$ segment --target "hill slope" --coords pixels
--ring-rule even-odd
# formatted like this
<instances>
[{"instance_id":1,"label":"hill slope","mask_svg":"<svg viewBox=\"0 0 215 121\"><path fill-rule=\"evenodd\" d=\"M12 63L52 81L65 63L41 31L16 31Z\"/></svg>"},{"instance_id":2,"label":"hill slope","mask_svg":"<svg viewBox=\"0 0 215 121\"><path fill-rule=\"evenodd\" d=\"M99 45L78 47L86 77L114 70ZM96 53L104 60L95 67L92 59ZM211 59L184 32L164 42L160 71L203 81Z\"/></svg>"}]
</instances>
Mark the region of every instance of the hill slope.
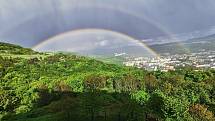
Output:
<instances>
[{"instance_id":1,"label":"hill slope","mask_svg":"<svg viewBox=\"0 0 215 121\"><path fill-rule=\"evenodd\" d=\"M8 54L17 54L21 55L28 54L28 55L30 54L34 54L38 53L28 48L24 48L20 46L12 44L6 43L4 43L0 42L0 53L3 54L3 53Z\"/></svg>"},{"instance_id":2,"label":"hill slope","mask_svg":"<svg viewBox=\"0 0 215 121\"><path fill-rule=\"evenodd\" d=\"M7 56L0 56L0 119L4 121L91 121L115 121L134 120L138 121L151 120L193 120L197 121L208 120L214 120L215 107L214 96L215 86L213 82L215 78L215 70L209 70L196 72L191 69L187 69L170 72L148 72L144 70L111 64L107 64L93 59L75 55L59 54L48 55L43 58L35 56L35 58L16 58L16 54L12 54L12 59ZM3 46L9 46L7 44Z\"/></svg>"}]
</instances>

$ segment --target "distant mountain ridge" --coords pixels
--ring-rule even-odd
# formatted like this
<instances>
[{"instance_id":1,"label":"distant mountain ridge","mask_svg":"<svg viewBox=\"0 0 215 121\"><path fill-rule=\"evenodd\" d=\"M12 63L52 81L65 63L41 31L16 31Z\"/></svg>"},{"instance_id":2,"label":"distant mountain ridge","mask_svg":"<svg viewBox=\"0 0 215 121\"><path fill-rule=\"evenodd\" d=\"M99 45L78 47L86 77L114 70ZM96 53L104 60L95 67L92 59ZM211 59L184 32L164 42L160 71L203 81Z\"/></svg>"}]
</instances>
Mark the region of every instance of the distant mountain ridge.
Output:
<instances>
[{"instance_id":1,"label":"distant mountain ridge","mask_svg":"<svg viewBox=\"0 0 215 121\"><path fill-rule=\"evenodd\" d=\"M192 42L201 41L214 42L215 40L215 34L211 35L210 35L203 37L198 38L187 40L190 42L191 41Z\"/></svg>"},{"instance_id":2,"label":"distant mountain ridge","mask_svg":"<svg viewBox=\"0 0 215 121\"><path fill-rule=\"evenodd\" d=\"M215 34L211 35L203 37L191 39L185 41L179 42L166 43L162 44L158 44L150 45L151 48L157 52L161 54L164 53L177 54L181 54L193 52L197 52L201 50L211 51L215 51Z\"/></svg>"}]
</instances>

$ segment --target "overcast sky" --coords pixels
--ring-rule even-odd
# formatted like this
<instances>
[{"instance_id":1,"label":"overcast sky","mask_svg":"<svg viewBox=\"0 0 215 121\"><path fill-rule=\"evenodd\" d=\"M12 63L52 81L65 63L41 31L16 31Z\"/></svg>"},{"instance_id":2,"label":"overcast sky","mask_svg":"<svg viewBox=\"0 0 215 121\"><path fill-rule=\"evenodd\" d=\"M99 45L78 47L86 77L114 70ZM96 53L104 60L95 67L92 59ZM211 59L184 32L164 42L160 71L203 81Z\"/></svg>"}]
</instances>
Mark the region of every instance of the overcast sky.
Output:
<instances>
[{"instance_id":1,"label":"overcast sky","mask_svg":"<svg viewBox=\"0 0 215 121\"><path fill-rule=\"evenodd\" d=\"M137 39L141 39L154 38L154 37L176 33L181 33L210 28L210 27L215 26L215 0L0 0L0 41L10 42L20 44L27 47L31 47L53 36L69 31L79 29L91 28L106 29L115 31L126 34Z\"/></svg>"}]
</instances>

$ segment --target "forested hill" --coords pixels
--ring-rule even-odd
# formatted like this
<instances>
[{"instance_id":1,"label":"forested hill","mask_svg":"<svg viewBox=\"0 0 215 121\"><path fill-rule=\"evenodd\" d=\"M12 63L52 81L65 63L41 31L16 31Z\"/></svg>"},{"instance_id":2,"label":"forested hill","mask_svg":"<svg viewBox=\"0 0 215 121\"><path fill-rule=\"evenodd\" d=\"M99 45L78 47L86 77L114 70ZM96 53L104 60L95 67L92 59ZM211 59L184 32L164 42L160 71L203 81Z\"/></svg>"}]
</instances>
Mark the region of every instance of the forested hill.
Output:
<instances>
[{"instance_id":1,"label":"forested hill","mask_svg":"<svg viewBox=\"0 0 215 121\"><path fill-rule=\"evenodd\" d=\"M17 49L21 47L8 44L0 44L2 48L9 48L15 52L4 51L4 54L0 53L0 120L5 121L158 121L214 121L215 105L215 70L194 71L190 68L186 68L168 72L150 72L140 69L111 64L107 64L90 58L66 54L43 54L35 52L29 49L29 53L26 49ZM20 54L15 51L18 50Z\"/></svg>"},{"instance_id":2,"label":"forested hill","mask_svg":"<svg viewBox=\"0 0 215 121\"><path fill-rule=\"evenodd\" d=\"M3 54L3 53L8 54L21 54L19 55L28 54L34 54L38 53L28 48L24 48L20 46L12 44L0 42L0 53Z\"/></svg>"}]
</instances>

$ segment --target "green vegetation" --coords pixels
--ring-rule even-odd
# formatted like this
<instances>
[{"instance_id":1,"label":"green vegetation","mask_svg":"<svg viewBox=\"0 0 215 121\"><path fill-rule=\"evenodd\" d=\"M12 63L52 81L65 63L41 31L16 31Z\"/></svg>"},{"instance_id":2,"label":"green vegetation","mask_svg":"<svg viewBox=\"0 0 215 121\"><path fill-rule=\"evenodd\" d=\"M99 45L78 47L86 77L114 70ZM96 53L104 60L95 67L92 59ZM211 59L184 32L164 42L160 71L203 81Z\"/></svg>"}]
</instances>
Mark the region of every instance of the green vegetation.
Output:
<instances>
[{"instance_id":1,"label":"green vegetation","mask_svg":"<svg viewBox=\"0 0 215 121\"><path fill-rule=\"evenodd\" d=\"M0 42L0 54L14 54L23 55L27 54L28 55L36 54L39 52L36 52L28 48L23 48L20 46L7 43L4 43Z\"/></svg>"},{"instance_id":2,"label":"green vegetation","mask_svg":"<svg viewBox=\"0 0 215 121\"><path fill-rule=\"evenodd\" d=\"M90 56L91 58L95 58L97 60L101 61L105 63L112 64L123 65L124 60L125 62L125 57L121 56L100 56L96 55L94 56Z\"/></svg>"},{"instance_id":3,"label":"green vegetation","mask_svg":"<svg viewBox=\"0 0 215 121\"><path fill-rule=\"evenodd\" d=\"M24 58L15 53L7 53L0 56L0 120L5 121L146 121L144 120L153 121L214 121L215 107L215 70L211 70L195 71L190 68L179 69L175 71L165 72L155 71L157 72L150 72L140 69L111 64L107 64L93 59L75 55L63 54L43 54L32 51L30 52L21 52L25 48L21 48L20 52L26 56L35 54L42 56L28 58Z\"/></svg>"}]
</instances>

